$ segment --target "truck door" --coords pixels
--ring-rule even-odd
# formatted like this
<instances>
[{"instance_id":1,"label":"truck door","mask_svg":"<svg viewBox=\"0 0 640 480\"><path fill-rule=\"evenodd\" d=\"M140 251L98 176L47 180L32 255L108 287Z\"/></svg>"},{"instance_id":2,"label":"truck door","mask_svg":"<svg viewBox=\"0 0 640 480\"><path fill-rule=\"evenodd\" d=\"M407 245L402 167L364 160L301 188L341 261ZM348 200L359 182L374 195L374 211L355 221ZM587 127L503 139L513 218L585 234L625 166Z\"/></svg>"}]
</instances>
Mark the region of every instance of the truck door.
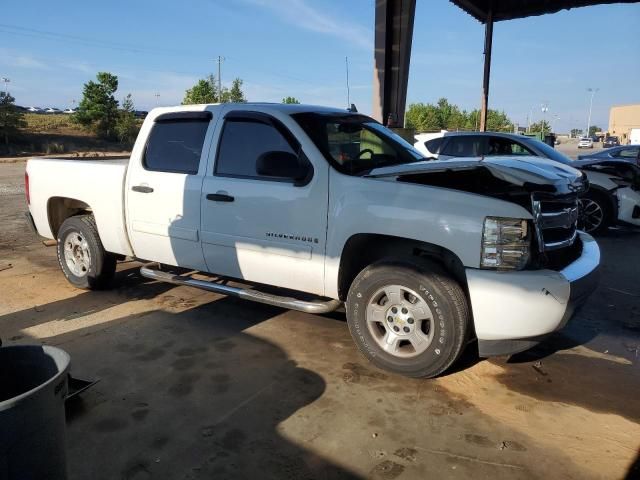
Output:
<instances>
[{"instance_id":1,"label":"truck door","mask_svg":"<svg viewBox=\"0 0 640 480\"><path fill-rule=\"evenodd\" d=\"M323 295L324 291L324 257L327 225L328 165L324 160L306 158L305 149L310 152L311 144L305 145L291 131L303 132L287 114L278 119L265 112L234 110L228 112L214 142L218 145L214 161L204 179L202 194L202 238L204 255L209 271L232 277ZM309 174L305 180L297 181L287 178L266 175L258 162L266 159L272 159L282 165L289 160L299 160Z\"/></svg>"},{"instance_id":2,"label":"truck door","mask_svg":"<svg viewBox=\"0 0 640 480\"><path fill-rule=\"evenodd\" d=\"M137 257L152 261L205 271L206 265L202 252L200 234L200 197L203 177L206 169L206 151L213 133L212 113L208 111L183 111L160 114L152 123L146 122L140 136L147 139L144 145L136 145L132 154L126 184L126 203L127 223L131 245Z\"/></svg>"}]
</instances>

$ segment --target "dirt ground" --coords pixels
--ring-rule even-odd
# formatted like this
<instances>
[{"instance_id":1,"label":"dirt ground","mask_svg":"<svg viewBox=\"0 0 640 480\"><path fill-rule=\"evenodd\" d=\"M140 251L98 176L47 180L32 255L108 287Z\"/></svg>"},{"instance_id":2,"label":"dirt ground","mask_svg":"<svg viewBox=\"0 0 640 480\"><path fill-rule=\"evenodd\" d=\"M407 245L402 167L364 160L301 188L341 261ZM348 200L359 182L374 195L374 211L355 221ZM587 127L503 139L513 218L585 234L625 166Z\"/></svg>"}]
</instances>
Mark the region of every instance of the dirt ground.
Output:
<instances>
[{"instance_id":1,"label":"dirt ground","mask_svg":"<svg viewBox=\"0 0 640 480\"><path fill-rule=\"evenodd\" d=\"M54 250L30 232L21 213L25 210L22 182L24 164L0 164L0 336L6 344L43 343L60 346L72 356L72 372L76 377L101 380L78 400L67 404L68 465L70 479L349 478L395 479L640 478L640 288L638 282L640 233L616 229L599 239L603 254L601 286L569 326L533 351L505 358L479 360L470 349L455 370L436 380L414 380L390 375L371 366L357 351L349 335L343 314L316 316L246 302L198 290L151 282L139 277L135 262L121 263L113 291L79 292L66 283L57 266Z\"/></svg>"}]
</instances>

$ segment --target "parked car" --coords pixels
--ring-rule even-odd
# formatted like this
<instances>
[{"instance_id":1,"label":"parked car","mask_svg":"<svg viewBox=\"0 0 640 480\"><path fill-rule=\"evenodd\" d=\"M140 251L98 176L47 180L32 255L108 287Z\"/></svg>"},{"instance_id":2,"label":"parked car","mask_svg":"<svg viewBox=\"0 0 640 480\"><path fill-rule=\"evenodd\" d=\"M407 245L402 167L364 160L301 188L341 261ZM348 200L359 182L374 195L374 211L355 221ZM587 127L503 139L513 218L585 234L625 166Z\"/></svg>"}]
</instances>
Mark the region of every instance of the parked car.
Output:
<instances>
[{"instance_id":1,"label":"parked car","mask_svg":"<svg viewBox=\"0 0 640 480\"><path fill-rule=\"evenodd\" d=\"M592 138L588 137L584 137L579 140L578 144L578 148L593 148L594 146L594 142Z\"/></svg>"},{"instance_id":2,"label":"parked car","mask_svg":"<svg viewBox=\"0 0 640 480\"><path fill-rule=\"evenodd\" d=\"M28 111L32 113L41 113L42 111L43 110L39 107L35 107L31 106L27 108L27 112Z\"/></svg>"},{"instance_id":3,"label":"parked car","mask_svg":"<svg viewBox=\"0 0 640 480\"><path fill-rule=\"evenodd\" d=\"M579 160L596 160L598 159L607 160L611 159L630 162L640 166L640 145L628 145L626 146L622 146L614 147L592 153L593 154L581 155L577 156Z\"/></svg>"},{"instance_id":4,"label":"parked car","mask_svg":"<svg viewBox=\"0 0 640 480\"><path fill-rule=\"evenodd\" d=\"M68 108L64 110L63 113L68 114L73 114L77 112L77 108Z\"/></svg>"},{"instance_id":5,"label":"parked car","mask_svg":"<svg viewBox=\"0 0 640 480\"><path fill-rule=\"evenodd\" d=\"M618 146L620 145L619 138L616 136L610 136L606 138L605 138L602 145L603 148L608 148Z\"/></svg>"},{"instance_id":6,"label":"parked car","mask_svg":"<svg viewBox=\"0 0 640 480\"><path fill-rule=\"evenodd\" d=\"M55 114L62 113L62 111L60 109L52 107L45 108L43 112L47 114Z\"/></svg>"},{"instance_id":7,"label":"parked car","mask_svg":"<svg viewBox=\"0 0 640 480\"><path fill-rule=\"evenodd\" d=\"M590 189L581 196L582 213L581 227L589 233L600 233L616 223L640 226L640 167L631 161L625 161L618 158L599 158L579 160L572 160L548 145L533 138L521 135L492 132L481 133L477 132L443 132L437 138L432 135L426 142L418 141L413 145L426 156L440 160L454 160L458 157L525 156L543 157L584 171L590 183ZM603 154L613 149L608 149L593 155ZM415 138L423 138L420 134Z\"/></svg>"},{"instance_id":8,"label":"parked car","mask_svg":"<svg viewBox=\"0 0 640 480\"><path fill-rule=\"evenodd\" d=\"M299 105L231 103L153 109L145 120L128 161L28 160L25 184L30 217L41 236L57 239L59 265L70 284L87 289L108 287L118 258L129 256L155 262L140 269L144 277L313 313L332 311L345 302L348 327L358 348L374 365L412 378L438 375L454 363L467 343L475 336L482 356L507 354L533 347L545 335L559 329L595 288L600 253L594 238L577 230L578 194L587 187L584 174L570 167L531 157L464 159L454 162L430 162L403 139L367 116L337 109ZM212 281L197 278L175 267L216 274ZM232 277L249 285L245 289L214 280ZM286 295L263 291L264 285L289 289Z\"/></svg>"},{"instance_id":9,"label":"parked car","mask_svg":"<svg viewBox=\"0 0 640 480\"><path fill-rule=\"evenodd\" d=\"M135 112L134 110L134 115L136 118L143 119L148 115L148 112L146 111L136 110Z\"/></svg>"}]
</instances>

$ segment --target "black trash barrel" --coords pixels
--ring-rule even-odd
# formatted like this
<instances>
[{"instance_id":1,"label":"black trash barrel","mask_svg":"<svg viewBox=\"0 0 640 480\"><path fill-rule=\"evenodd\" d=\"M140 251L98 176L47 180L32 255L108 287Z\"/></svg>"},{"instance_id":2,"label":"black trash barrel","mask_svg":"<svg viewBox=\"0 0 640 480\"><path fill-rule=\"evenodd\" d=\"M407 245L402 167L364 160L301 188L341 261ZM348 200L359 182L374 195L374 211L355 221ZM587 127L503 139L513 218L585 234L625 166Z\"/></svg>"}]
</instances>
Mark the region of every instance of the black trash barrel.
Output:
<instances>
[{"instance_id":1,"label":"black trash barrel","mask_svg":"<svg viewBox=\"0 0 640 480\"><path fill-rule=\"evenodd\" d=\"M31 480L42 479L61 480L66 479L65 415L64 402L67 392L67 377L70 361L69 355L61 349L48 346L9 346L0 348L0 480Z\"/></svg>"}]
</instances>

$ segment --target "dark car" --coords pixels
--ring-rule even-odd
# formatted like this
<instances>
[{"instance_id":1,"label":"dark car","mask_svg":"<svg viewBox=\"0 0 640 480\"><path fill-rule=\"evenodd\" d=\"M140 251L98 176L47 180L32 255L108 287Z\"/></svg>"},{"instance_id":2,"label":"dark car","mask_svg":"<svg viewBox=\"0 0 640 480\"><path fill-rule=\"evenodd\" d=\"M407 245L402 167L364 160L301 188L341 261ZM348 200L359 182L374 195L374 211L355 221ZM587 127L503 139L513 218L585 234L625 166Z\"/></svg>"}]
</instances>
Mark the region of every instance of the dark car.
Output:
<instances>
[{"instance_id":1,"label":"dark car","mask_svg":"<svg viewBox=\"0 0 640 480\"><path fill-rule=\"evenodd\" d=\"M581 228L590 233L599 233L621 220L618 215L619 209L619 200L615 191L622 187L628 187L636 192L640 190L640 167L634 158L599 157L588 155L578 160L571 159L547 144L536 139L523 135L494 132L445 132L441 136L424 141L422 146L420 139L414 146L424 154L429 153L434 159L446 161L461 157L504 156L536 156L559 162L584 171L590 181L590 189L581 197ZM602 154L621 147L615 147L597 153ZM634 146L636 156L638 146ZM632 204L631 210L637 206Z\"/></svg>"},{"instance_id":2,"label":"dark car","mask_svg":"<svg viewBox=\"0 0 640 480\"><path fill-rule=\"evenodd\" d=\"M590 154L581 155L577 156L579 160L614 160L630 162L640 166L640 145L627 145L625 146L618 146L610 148Z\"/></svg>"},{"instance_id":3,"label":"dark car","mask_svg":"<svg viewBox=\"0 0 640 480\"><path fill-rule=\"evenodd\" d=\"M618 146L620 145L618 136L610 136L603 140L603 148L608 148Z\"/></svg>"}]
</instances>

